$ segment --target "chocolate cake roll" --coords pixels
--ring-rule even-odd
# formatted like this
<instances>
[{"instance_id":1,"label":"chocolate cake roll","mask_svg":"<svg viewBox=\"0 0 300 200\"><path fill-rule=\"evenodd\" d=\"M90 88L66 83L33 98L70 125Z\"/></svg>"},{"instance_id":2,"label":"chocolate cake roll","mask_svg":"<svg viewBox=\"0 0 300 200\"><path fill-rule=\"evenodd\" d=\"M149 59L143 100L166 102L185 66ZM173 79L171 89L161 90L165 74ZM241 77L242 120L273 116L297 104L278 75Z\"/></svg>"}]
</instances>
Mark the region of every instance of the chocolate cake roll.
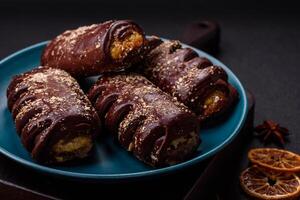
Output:
<instances>
[{"instance_id":1,"label":"chocolate cake roll","mask_svg":"<svg viewBox=\"0 0 300 200\"><path fill-rule=\"evenodd\" d=\"M59 163L70 160L86 157L92 148L93 144L93 139L100 129L100 120L95 110L86 96L80 88L77 82L66 72L60 69L42 68L38 68L14 77L9 86L7 92L9 110L10 110L15 121L17 131L20 135L22 143L31 154L33 158L39 162L46 163Z\"/></svg>"},{"instance_id":2,"label":"chocolate cake roll","mask_svg":"<svg viewBox=\"0 0 300 200\"><path fill-rule=\"evenodd\" d=\"M199 127L197 117L192 113L182 104L156 87L144 77L136 74L125 74L113 75L103 75L90 90L88 96L96 109L100 118L108 131L114 134L123 147L134 154L139 159L148 164L155 166L173 165L186 159L195 152L200 142L198 134Z\"/></svg>"},{"instance_id":3,"label":"chocolate cake roll","mask_svg":"<svg viewBox=\"0 0 300 200\"><path fill-rule=\"evenodd\" d=\"M97 75L104 72L117 71L128 67L137 62L141 59L140 52L143 47L145 39L143 31L138 25L131 21L127 20L120 20L118 21L108 21L101 24L96 24L89 26L84 26L74 30L68 30L58 36L49 43L42 54L41 62L43 66L48 66L54 68L59 68L65 70L75 77L81 77L93 75Z\"/></svg>"},{"instance_id":4,"label":"chocolate cake roll","mask_svg":"<svg viewBox=\"0 0 300 200\"><path fill-rule=\"evenodd\" d=\"M151 37L146 48L147 51L144 62L140 69L145 76L162 90L177 98L181 102L187 106L196 113L201 121L212 119L226 112L231 108L238 97L237 90L228 83L226 73L222 68L215 66L207 59L199 56L196 52L189 48L182 48L182 47L179 41L163 41L156 37Z\"/></svg>"}]
</instances>

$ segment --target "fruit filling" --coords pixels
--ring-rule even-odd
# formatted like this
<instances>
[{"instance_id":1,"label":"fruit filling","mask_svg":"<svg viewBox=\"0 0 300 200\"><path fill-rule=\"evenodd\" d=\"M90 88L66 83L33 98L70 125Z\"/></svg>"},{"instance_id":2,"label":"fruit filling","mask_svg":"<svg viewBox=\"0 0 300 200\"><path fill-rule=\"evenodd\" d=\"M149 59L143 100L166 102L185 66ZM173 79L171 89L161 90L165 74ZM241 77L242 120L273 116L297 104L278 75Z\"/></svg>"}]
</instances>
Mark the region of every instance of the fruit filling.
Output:
<instances>
[{"instance_id":1,"label":"fruit filling","mask_svg":"<svg viewBox=\"0 0 300 200\"><path fill-rule=\"evenodd\" d=\"M123 39L119 40L115 40L112 44L110 49L111 55L112 58L116 60L122 60L127 57L128 54L132 51L137 49L141 47L144 41L143 36L139 33L137 32L133 32Z\"/></svg>"}]
</instances>

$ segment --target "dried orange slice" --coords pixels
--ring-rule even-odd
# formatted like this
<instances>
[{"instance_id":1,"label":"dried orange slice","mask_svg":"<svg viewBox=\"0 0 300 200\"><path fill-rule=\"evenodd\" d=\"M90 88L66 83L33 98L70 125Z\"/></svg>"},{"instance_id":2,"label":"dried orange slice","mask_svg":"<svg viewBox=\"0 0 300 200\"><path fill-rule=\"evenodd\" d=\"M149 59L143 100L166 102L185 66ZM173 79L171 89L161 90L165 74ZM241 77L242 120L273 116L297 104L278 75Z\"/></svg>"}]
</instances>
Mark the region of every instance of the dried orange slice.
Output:
<instances>
[{"instance_id":1,"label":"dried orange slice","mask_svg":"<svg viewBox=\"0 0 300 200\"><path fill-rule=\"evenodd\" d=\"M248 157L251 162L260 166L268 169L273 170L284 172L299 172L300 170L300 155L297 154L292 152L280 149L272 148L258 148L254 149L251 149L248 154Z\"/></svg>"},{"instance_id":2,"label":"dried orange slice","mask_svg":"<svg viewBox=\"0 0 300 200\"><path fill-rule=\"evenodd\" d=\"M282 172L277 172L269 170L267 171L260 168L256 166L252 166L243 171L240 177L240 182L243 189L247 194L253 197L260 199L276 200L289 199L296 199L300 194L300 180L298 176L294 174Z\"/></svg>"}]
</instances>

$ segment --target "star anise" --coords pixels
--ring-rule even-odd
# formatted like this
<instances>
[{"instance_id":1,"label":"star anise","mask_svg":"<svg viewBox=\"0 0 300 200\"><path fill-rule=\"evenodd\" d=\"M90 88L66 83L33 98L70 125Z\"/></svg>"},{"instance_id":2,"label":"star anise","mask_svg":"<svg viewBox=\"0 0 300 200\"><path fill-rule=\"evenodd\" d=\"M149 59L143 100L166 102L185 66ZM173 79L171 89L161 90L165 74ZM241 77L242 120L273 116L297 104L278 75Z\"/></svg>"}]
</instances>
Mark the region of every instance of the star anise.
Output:
<instances>
[{"instance_id":1,"label":"star anise","mask_svg":"<svg viewBox=\"0 0 300 200\"><path fill-rule=\"evenodd\" d=\"M270 139L274 139L278 141L283 145L285 142L285 137L289 134L289 130L287 128L283 127L282 127L277 123L271 120L265 120L263 123L263 124L256 126L254 130L257 132L257 136L263 137L263 141L266 142Z\"/></svg>"}]
</instances>

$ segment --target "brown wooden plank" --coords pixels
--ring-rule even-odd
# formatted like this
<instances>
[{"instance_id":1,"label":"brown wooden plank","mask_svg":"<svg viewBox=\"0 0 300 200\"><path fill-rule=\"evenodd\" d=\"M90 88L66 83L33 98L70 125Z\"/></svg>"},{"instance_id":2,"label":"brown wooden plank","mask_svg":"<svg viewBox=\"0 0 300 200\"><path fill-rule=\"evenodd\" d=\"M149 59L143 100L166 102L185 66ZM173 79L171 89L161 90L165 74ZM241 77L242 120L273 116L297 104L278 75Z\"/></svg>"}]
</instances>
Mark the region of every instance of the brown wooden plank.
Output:
<instances>
[{"instance_id":1,"label":"brown wooden plank","mask_svg":"<svg viewBox=\"0 0 300 200\"><path fill-rule=\"evenodd\" d=\"M29 200L27 199L34 200L56 200L57 198L39 193L28 189L23 187L21 187L12 183L7 182L0 180L0 199L11 200L17 200L15 199L22 200Z\"/></svg>"}]
</instances>

